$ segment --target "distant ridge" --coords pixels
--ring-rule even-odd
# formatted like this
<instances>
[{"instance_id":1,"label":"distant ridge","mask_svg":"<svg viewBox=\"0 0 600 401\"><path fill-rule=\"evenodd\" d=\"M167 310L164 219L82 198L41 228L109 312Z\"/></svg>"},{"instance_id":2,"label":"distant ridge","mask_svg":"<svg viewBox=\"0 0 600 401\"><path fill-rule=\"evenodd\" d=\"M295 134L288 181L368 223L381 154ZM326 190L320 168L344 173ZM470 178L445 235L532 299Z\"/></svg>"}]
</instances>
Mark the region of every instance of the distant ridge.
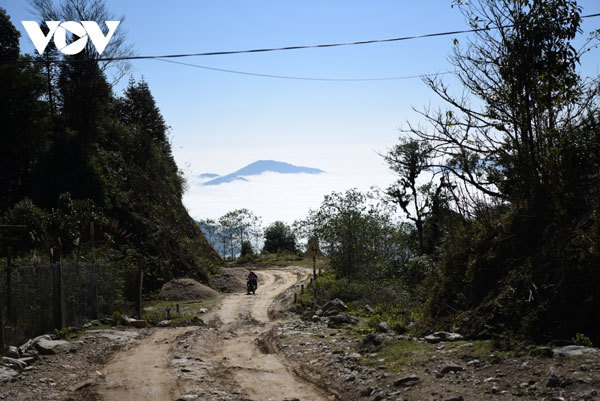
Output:
<instances>
[{"instance_id":1,"label":"distant ridge","mask_svg":"<svg viewBox=\"0 0 600 401\"><path fill-rule=\"evenodd\" d=\"M197 176L200 178L214 178L219 177L219 174L211 173L204 173Z\"/></svg>"},{"instance_id":2,"label":"distant ridge","mask_svg":"<svg viewBox=\"0 0 600 401\"><path fill-rule=\"evenodd\" d=\"M213 179L202 184L207 186L212 185L218 185L238 180L248 181L243 177L259 175L266 172L273 172L283 174L320 174L325 172L319 169L301 166L296 166L288 163L270 160L259 160L248 165L232 173Z\"/></svg>"}]
</instances>

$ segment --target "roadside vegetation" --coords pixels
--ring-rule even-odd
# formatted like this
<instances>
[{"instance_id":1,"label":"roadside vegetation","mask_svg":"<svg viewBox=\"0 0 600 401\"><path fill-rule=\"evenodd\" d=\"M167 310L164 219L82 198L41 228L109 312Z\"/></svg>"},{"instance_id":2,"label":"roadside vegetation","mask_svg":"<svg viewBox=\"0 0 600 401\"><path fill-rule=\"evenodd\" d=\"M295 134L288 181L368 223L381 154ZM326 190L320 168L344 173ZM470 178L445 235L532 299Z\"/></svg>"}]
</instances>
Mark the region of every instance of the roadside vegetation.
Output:
<instances>
[{"instance_id":1,"label":"roadside vegetation","mask_svg":"<svg viewBox=\"0 0 600 401\"><path fill-rule=\"evenodd\" d=\"M506 336L539 342L559 340L590 344L600 344L600 332L597 325L600 300L600 215L600 140L597 80L579 76L580 57L598 43L598 31L581 39L581 10L574 1L529 2L482 1L455 3L472 27L490 27L463 44L457 38L451 58L463 91L455 91L439 78L424 78L431 89L448 107L420 112L430 126L408 123L398 143L382 156L398 178L380 197L351 191L331 194L304 222L330 259L331 273L318 280L318 304L335 297L348 302L357 314L366 303L377 309L374 320L385 320L401 330L409 323L413 332L425 332L437 329L454 330L475 338ZM385 207L393 204L410 224L397 222ZM300 301L308 306L313 304L308 292Z\"/></svg>"}]
</instances>

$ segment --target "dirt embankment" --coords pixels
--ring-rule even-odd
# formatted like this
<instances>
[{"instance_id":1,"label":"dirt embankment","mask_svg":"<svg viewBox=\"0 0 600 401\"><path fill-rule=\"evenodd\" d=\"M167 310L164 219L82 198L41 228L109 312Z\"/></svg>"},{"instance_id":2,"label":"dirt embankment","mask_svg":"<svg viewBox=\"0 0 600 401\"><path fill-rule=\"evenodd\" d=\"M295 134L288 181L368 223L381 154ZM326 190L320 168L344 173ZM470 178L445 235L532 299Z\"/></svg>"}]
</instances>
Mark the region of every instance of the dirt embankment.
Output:
<instances>
[{"instance_id":1,"label":"dirt embankment","mask_svg":"<svg viewBox=\"0 0 600 401\"><path fill-rule=\"evenodd\" d=\"M222 268L220 274L212 275L209 280L212 287L217 289L221 292L226 293L241 293L246 291L246 279L250 270L239 267L234 267L230 268Z\"/></svg>"},{"instance_id":2,"label":"dirt embankment","mask_svg":"<svg viewBox=\"0 0 600 401\"><path fill-rule=\"evenodd\" d=\"M218 292L192 279L183 278L185 279L175 279L163 285L160 292L161 298L171 301L205 300L215 298L218 296Z\"/></svg>"}]
</instances>

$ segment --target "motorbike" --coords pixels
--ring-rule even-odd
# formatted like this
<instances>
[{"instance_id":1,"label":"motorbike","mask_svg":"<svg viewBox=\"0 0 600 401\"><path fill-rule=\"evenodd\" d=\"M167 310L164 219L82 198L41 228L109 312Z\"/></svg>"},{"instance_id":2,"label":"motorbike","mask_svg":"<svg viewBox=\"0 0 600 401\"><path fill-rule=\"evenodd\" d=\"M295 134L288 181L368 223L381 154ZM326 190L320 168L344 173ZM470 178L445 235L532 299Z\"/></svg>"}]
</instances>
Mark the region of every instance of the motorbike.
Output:
<instances>
[{"instance_id":1,"label":"motorbike","mask_svg":"<svg viewBox=\"0 0 600 401\"><path fill-rule=\"evenodd\" d=\"M248 279L247 282L247 295L251 294L249 293L255 294L257 287L257 280L255 279Z\"/></svg>"}]
</instances>

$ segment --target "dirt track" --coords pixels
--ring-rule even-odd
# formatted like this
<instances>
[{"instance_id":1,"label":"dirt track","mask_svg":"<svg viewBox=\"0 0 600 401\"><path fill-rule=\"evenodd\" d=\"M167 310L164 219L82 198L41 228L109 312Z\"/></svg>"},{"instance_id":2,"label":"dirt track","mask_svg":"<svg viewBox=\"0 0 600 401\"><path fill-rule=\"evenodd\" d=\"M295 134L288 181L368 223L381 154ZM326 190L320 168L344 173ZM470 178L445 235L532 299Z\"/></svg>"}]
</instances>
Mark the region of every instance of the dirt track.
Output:
<instances>
[{"instance_id":1,"label":"dirt track","mask_svg":"<svg viewBox=\"0 0 600 401\"><path fill-rule=\"evenodd\" d=\"M226 297L217 311L212 314L211 328L188 327L172 329L158 329L134 347L116 354L102 370L102 377L95 389L102 400L158 401L174 400L186 394L191 399L212 400L284 400L319 401L327 399L308 384L299 380L286 365L282 357L265 349L264 342L259 340L273 325L269 316L269 307L277 296L308 274L298 269L258 271L259 287L256 295L233 294Z\"/></svg>"}]
</instances>

